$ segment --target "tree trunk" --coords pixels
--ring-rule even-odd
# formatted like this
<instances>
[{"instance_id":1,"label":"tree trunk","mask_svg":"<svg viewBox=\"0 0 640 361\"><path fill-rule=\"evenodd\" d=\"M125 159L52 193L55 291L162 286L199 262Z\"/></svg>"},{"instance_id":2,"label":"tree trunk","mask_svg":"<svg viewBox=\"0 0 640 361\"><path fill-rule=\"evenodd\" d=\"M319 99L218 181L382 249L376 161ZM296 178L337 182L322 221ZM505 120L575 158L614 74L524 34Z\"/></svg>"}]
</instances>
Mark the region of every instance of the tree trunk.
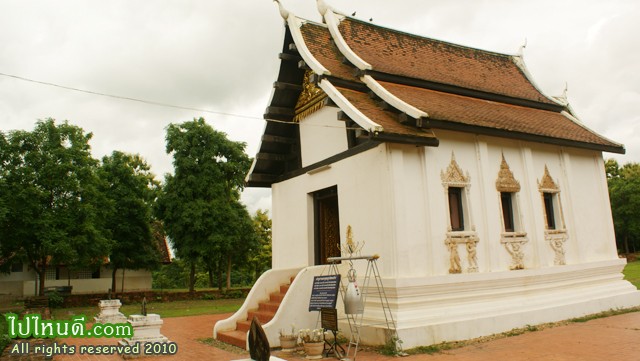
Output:
<instances>
[{"instance_id":1,"label":"tree trunk","mask_svg":"<svg viewBox=\"0 0 640 361\"><path fill-rule=\"evenodd\" d=\"M231 287L231 268L232 262L230 253L227 258L227 270L226 275L227 273L226 282L226 290L228 291Z\"/></svg>"},{"instance_id":2,"label":"tree trunk","mask_svg":"<svg viewBox=\"0 0 640 361\"><path fill-rule=\"evenodd\" d=\"M216 267L218 291L222 291L223 287L223 279L222 264L221 266L222 261L218 256L218 259L216 263L217 267Z\"/></svg>"},{"instance_id":3,"label":"tree trunk","mask_svg":"<svg viewBox=\"0 0 640 361\"><path fill-rule=\"evenodd\" d=\"M35 270L38 274L39 278L39 288L38 295L40 296L44 296L45 283L47 264L47 259L45 256L41 261L40 266Z\"/></svg>"},{"instance_id":4,"label":"tree trunk","mask_svg":"<svg viewBox=\"0 0 640 361\"><path fill-rule=\"evenodd\" d=\"M123 295L125 287L125 285L124 287L125 283L125 270L127 269L123 268L122 271L121 288L121 292Z\"/></svg>"},{"instance_id":5,"label":"tree trunk","mask_svg":"<svg viewBox=\"0 0 640 361\"><path fill-rule=\"evenodd\" d=\"M194 292L195 294L195 274L196 266L195 261L192 261L190 265L189 285L189 293L193 294Z\"/></svg>"},{"instance_id":6,"label":"tree trunk","mask_svg":"<svg viewBox=\"0 0 640 361\"><path fill-rule=\"evenodd\" d=\"M208 266L208 276L209 282L208 280L209 286L210 288L214 288L214 278L213 273L214 275L213 268L210 266Z\"/></svg>"},{"instance_id":7,"label":"tree trunk","mask_svg":"<svg viewBox=\"0 0 640 361\"><path fill-rule=\"evenodd\" d=\"M44 296L45 281L46 273L46 266L42 268L44 269L39 269L38 268L37 273L39 277L38 296Z\"/></svg>"},{"instance_id":8,"label":"tree trunk","mask_svg":"<svg viewBox=\"0 0 640 361\"><path fill-rule=\"evenodd\" d=\"M111 293L115 296L117 292L116 291L116 276L117 268L114 267L112 271L112 276L111 289Z\"/></svg>"},{"instance_id":9,"label":"tree trunk","mask_svg":"<svg viewBox=\"0 0 640 361\"><path fill-rule=\"evenodd\" d=\"M628 257L630 253L629 250L628 234L625 234L624 239L625 256Z\"/></svg>"}]
</instances>

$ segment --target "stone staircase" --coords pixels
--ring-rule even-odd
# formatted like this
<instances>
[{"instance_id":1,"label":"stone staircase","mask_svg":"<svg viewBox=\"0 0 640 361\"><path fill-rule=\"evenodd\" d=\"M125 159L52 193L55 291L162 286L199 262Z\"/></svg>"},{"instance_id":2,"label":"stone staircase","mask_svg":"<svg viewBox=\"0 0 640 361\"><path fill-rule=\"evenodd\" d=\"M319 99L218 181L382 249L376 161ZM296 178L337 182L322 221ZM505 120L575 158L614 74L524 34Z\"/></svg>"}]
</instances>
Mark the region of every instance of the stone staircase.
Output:
<instances>
[{"instance_id":1,"label":"stone staircase","mask_svg":"<svg viewBox=\"0 0 640 361\"><path fill-rule=\"evenodd\" d=\"M290 284L280 285L279 291L271 293L268 300L259 303L258 309L249 310L247 319L242 321L236 322L236 329L229 331L219 331L217 334L217 340L229 344L245 349L246 347L247 333L249 330L253 317L257 317L261 324L265 324L270 321L275 315L284 297L290 286ZM294 280L291 277L291 282Z\"/></svg>"}]
</instances>

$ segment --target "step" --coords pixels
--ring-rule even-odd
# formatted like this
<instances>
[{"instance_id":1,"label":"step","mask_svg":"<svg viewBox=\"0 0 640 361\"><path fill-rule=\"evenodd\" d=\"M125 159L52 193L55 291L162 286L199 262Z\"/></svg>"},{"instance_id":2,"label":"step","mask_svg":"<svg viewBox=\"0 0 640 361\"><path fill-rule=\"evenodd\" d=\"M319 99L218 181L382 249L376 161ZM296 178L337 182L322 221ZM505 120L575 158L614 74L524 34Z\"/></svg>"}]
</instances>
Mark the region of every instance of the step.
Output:
<instances>
[{"instance_id":1,"label":"step","mask_svg":"<svg viewBox=\"0 0 640 361\"><path fill-rule=\"evenodd\" d=\"M217 340L246 350L246 339L247 335L246 331L232 330L234 331L221 331L217 333Z\"/></svg>"},{"instance_id":2,"label":"step","mask_svg":"<svg viewBox=\"0 0 640 361\"><path fill-rule=\"evenodd\" d=\"M247 320L251 321L255 317L257 317L261 324L263 324L263 325L267 323L275 316L275 312L265 311L256 310L252 310L247 313L249 314L248 315Z\"/></svg>"},{"instance_id":3,"label":"step","mask_svg":"<svg viewBox=\"0 0 640 361\"><path fill-rule=\"evenodd\" d=\"M290 286L290 284L286 285L280 285L279 292L271 293L268 301L260 302L257 310L255 309L249 311L246 320L236 322L236 330L230 331L222 331L217 333L217 340L245 349L247 333L249 330L254 316L257 317L261 324L268 323L275 315L284 297ZM289 280L293 282L293 277Z\"/></svg>"},{"instance_id":4,"label":"step","mask_svg":"<svg viewBox=\"0 0 640 361\"><path fill-rule=\"evenodd\" d=\"M268 302L263 302L259 303L259 307L258 310L261 311L273 312L274 313L278 310L281 303L282 302L277 302L272 301Z\"/></svg>"},{"instance_id":5,"label":"step","mask_svg":"<svg viewBox=\"0 0 640 361\"><path fill-rule=\"evenodd\" d=\"M250 328L251 322L252 321L246 320L242 321L238 321L236 324L236 330L241 331L248 332Z\"/></svg>"},{"instance_id":6,"label":"step","mask_svg":"<svg viewBox=\"0 0 640 361\"><path fill-rule=\"evenodd\" d=\"M283 293L271 293L270 296L270 302L282 302L283 298L284 300L285 294Z\"/></svg>"},{"instance_id":7,"label":"step","mask_svg":"<svg viewBox=\"0 0 640 361\"><path fill-rule=\"evenodd\" d=\"M280 293L285 294L286 294L286 293L290 287L290 284L285 284L287 285L280 285Z\"/></svg>"}]
</instances>

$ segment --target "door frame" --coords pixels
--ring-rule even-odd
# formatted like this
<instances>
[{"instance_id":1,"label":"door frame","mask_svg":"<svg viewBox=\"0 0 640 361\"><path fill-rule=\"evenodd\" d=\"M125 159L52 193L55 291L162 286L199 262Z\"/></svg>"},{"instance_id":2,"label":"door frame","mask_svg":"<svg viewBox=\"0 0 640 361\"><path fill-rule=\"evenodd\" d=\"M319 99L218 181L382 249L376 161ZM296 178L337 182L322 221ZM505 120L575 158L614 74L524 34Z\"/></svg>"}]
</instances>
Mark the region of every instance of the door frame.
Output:
<instances>
[{"instance_id":1,"label":"door frame","mask_svg":"<svg viewBox=\"0 0 640 361\"><path fill-rule=\"evenodd\" d=\"M337 185L334 185L311 193L313 200L313 220L314 226L313 261L315 265L321 265L325 264L322 259L324 255L324 242L320 220L320 209L324 201L335 199L336 210L335 215L337 219L337 229L338 245L340 245L340 231L339 208L338 190ZM338 257L340 254L339 249L336 250Z\"/></svg>"}]
</instances>

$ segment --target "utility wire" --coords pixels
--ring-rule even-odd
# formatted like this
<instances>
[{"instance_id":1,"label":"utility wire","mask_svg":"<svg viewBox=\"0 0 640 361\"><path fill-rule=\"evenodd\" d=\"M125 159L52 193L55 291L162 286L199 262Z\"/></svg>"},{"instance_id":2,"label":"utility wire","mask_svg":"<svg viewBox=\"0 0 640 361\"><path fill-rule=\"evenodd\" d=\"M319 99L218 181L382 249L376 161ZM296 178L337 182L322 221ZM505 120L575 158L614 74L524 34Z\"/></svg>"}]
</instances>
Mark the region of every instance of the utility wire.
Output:
<instances>
[{"instance_id":1,"label":"utility wire","mask_svg":"<svg viewBox=\"0 0 640 361\"><path fill-rule=\"evenodd\" d=\"M1 76L8 77L25 81L49 86L80 92L113 98L126 100L148 104L159 106L168 107L177 109L198 111L207 113L230 116L249 119L256 119L263 120L263 118L252 116L230 113L216 111L198 108L176 105L165 103L129 97L104 93L83 89L61 85L53 83L36 80L10 74L0 73Z\"/></svg>"},{"instance_id":2,"label":"utility wire","mask_svg":"<svg viewBox=\"0 0 640 361\"><path fill-rule=\"evenodd\" d=\"M265 119L260 117L231 113L217 111L205 109L177 105L141 99L117 95L110 94L62 85L28 78L24 77L0 72L0 76L3 76L20 80L33 83L50 86L63 89L95 95L136 102L158 106L167 107L177 109L197 111L206 113L229 116L248 119L263 120L269 122L291 124L291 122L269 119ZM363 129L356 127L346 127L326 125L316 124L299 124L301 125L331 128L337 128L355 130Z\"/></svg>"}]
</instances>

